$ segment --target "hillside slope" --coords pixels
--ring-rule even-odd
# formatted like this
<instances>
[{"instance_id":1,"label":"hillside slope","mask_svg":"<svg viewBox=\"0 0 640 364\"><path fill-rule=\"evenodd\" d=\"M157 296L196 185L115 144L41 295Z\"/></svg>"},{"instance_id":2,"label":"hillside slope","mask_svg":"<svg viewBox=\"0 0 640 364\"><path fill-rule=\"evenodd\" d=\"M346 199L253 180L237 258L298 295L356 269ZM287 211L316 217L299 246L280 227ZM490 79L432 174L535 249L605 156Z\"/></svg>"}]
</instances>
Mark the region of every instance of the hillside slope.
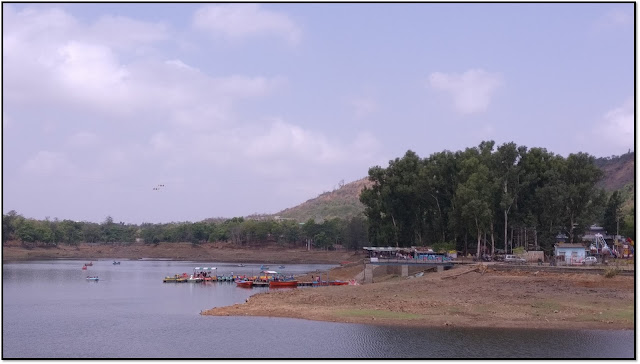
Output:
<instances>
[{"instance_id":1,"label":"hillside slope","mask_svg":"<svg viewBox=\"0 0 640 364\"><path fill-rule=\"evenodd\" d=\"M297 206L284 210L274 215L286 218L293 218L300 222L306 221L313 218L317 221L330 219L335 217L344 219L362 215L364 210L364 206L359 200L360 193L365 186L372 186L368 178L364 178L347 184L333 191L324 193Z\"/></svg>"},{"instance_id":2,"label":"hillside slope","mask_svg":"<svg viewBox=\"0 0 640 364\"><path fill-rule=\"evenodd\" d=\"M595 163L604 173L604 177L598 185L608 191L614 191L622 188L629 183L634 183L635 157L635 152L631 152L619 156L596 159Z\"/></svg>"}]
</instances>

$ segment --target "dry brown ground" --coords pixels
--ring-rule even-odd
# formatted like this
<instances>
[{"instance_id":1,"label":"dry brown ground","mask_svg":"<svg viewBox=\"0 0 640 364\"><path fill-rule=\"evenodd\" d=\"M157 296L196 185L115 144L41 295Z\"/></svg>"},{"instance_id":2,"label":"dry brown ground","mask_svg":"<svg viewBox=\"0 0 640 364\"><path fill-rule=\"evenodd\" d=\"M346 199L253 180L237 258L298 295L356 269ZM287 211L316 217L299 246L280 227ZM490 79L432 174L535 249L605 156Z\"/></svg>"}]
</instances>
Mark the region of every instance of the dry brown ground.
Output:
<instances>
[{"instance_id":1,"label":"dry brown ground","mask_svg":"<svg viewBox=\"0 0 640 364\"><path fill-rule=\"evenodd\" d=\"M261 248L237 248L227 243L206 243L195 246L190 243L162 243L156 246L137 243L126 246L112 245L98 245L80 244L77 248L65 245L48 248L38 247L27 249L17 242L10 242L2 247L2 261L49 259L79 259L88 260L111 259L162 259L222 262L232 262L278 264L291 264L298 263L337 264L344 261L359 260L364 256L360 253L356 254L352 251L307 251L303 249Z\"/></svg>"},{"instance_id":2,"label":"dry brown ground","mask_svg":"<svg viewBox=\"0 0 640 364\"><path fill-rule=\"evenodd\" d=\"M337 286L276 290L252 296L246 303L226 307L214 308L202 313L208 315L242 315L288 317L316 320L357 323L420 326L498 327L600 329L634 329L634 277L620 276L609 278L594 274L510 272L500 272L488 269L484 273L474 272L458 275L467 268L461 267L438 273L429 273L417 278L395 278L377 283L354 286ZM350 279L362 270L362 265L355 265L334 269L330 274L333 279Z\"/></svg>"}]
</instances>

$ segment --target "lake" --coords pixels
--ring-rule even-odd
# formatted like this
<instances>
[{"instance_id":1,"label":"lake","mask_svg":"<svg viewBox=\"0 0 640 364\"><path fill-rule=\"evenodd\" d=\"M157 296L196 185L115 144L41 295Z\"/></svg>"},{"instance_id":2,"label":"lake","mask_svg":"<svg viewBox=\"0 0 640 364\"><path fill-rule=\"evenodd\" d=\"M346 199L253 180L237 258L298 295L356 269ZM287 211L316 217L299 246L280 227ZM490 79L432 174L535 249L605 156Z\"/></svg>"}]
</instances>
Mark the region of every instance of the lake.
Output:
<instances>
[{"instance_id":1,"label":"lake","mask_svg":"<svg viewBox=\"0 0 640 364\"><path fill-rule=\"evenodd\" d=\"M231 263L164 261L122 261L120 265L113 265L111 261L96 261L86 270L80 270L85 261L68 260L3 263L3 359L22 358L421 358L431 359L452 358L635 358L634 330L534 330L518 329L404 328L323 322L295 319L258 317L219 317L198 315L202 310L244 302L251 295L269 288L242 289L231 283L162 283L163 276L192 271L194 267L217 267L218 274L229 273L255 275L261 265L247 264L244 268ZM275 270L294 274L329 269L331 265L298 264ZM86 281L86 275L101 277L99 281Z\"/></svg>"}]
</instances>

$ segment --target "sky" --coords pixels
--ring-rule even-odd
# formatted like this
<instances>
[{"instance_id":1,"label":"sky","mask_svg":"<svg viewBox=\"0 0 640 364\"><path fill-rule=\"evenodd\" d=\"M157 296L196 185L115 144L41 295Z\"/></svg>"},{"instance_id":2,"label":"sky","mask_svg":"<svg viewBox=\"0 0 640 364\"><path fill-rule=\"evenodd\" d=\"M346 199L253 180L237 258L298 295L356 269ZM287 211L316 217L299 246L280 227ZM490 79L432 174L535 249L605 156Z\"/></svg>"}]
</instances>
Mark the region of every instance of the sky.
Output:
<instances>
[{"instance_id":1,"label":"sky","mask_svg":"<svg viewBox=\"0 0 640 364\"><path fill-rule=\"evenodd\" d=\"M308 3L217 4L213 3L69 3L3 4L2 9L2 200L3 214L13 210L29 218L103 222L107 216L126 223L197 221L213 217L229 217L278 212L367 175L370 166L383 166L411 149L423 158L444 150L456 151L477 145L484 140L543 148L563 156L583 151L600 158L634 150L635 122L634 3L401 3Z\"/></svg>"}]
</instances>

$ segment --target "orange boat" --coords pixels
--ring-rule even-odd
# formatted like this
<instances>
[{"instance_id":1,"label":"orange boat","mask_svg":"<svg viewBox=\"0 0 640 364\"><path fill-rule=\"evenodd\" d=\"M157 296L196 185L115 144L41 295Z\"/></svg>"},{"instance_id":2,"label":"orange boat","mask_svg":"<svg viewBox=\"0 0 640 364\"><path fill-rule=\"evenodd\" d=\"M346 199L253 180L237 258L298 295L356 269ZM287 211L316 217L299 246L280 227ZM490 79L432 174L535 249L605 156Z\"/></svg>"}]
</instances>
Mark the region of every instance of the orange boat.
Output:
<instances>
[{"instance_id":1,"label":"orange boat","mask_svg":"<svg viewBox=\"0 0 640 364\"><path fill-rule=\"evenodd\" d=\"M269 287L272 288L289 288L296 287L299 285L298 284L297 280L291 280L283 281L273 280L269 282Z\"/></svg>"},{"instance_id":2,"label":"orange boat","mask_svg":"<svg viewBox=\"0 0 640 364\"><path fill-rule=\"evenodd\" d=\"M252 288L253 284L253 281L249 280L236 280L237 287L246 288Z\"/></svg>"}]
</instances>

